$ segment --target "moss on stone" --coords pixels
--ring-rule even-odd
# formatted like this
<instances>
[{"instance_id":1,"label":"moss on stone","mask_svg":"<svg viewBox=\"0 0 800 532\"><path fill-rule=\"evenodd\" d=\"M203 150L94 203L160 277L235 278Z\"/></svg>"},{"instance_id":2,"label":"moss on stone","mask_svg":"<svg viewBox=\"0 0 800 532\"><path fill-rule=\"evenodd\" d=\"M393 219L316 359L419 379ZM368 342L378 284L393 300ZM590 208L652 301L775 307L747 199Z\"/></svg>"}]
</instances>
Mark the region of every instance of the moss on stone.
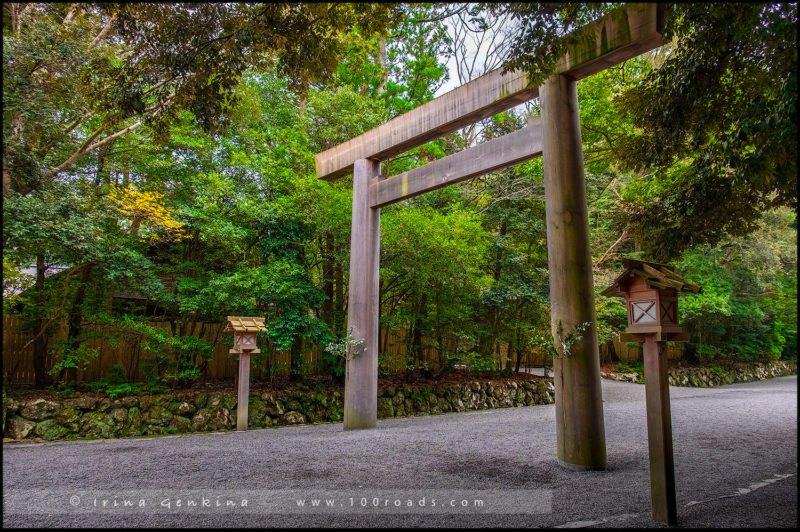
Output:
<instances>
[{"instance_id":1,"label":"moss on stone","mask_svg":"<svg viewBox=\"0 0 800 532\"><path fill-rule=\"evenodd\" d=\"M43 440L50 441L61 439L69 432L65 427L59 424L53 419L48 419L37 424L34 430L35 435L43 439Z\"/></svg>"}]
</instances>

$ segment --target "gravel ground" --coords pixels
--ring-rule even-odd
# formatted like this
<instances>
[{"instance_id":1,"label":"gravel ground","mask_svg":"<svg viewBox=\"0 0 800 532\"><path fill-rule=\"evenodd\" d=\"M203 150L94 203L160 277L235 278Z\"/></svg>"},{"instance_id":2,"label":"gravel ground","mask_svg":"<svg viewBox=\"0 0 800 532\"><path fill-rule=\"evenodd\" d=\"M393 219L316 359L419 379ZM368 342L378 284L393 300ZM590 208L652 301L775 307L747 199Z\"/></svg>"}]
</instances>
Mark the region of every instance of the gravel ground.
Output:
<instances>
[{"instance_id":1,"label":"gravel ground","mask_svg":"<svg viewBox=\"0 0 800 532\"><path fill-rule=\"evenodd\" d=\"M643 385L603 380L608 469L601 472L571 472L556 463L554 406L547 405L379 421L377 429L344 432L339 424L151 438L3 445L3 527L284 527L307 526L353 527L424 526L471 527L661 527L651 519L644 393ZM793 376L708 389L670 388L671 397L679 527L795 527L797 523L797 377ZM319 508L308 506L315 497L322 501Z\"/></svg>"}]
</instances>

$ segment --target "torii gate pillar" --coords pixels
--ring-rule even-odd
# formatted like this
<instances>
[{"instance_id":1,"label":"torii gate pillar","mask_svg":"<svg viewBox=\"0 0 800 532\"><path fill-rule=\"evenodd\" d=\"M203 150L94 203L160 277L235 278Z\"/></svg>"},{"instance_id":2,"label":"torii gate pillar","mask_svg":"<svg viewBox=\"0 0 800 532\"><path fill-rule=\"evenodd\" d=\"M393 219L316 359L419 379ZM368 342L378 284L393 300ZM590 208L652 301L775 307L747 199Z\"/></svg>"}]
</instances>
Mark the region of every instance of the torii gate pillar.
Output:
<instances>
[{"instance_id":1,"label":"torii gate pillar","mask_svg":"<svg viewBox=\"0 0 800 532\"><path fill-rule=\"evenodd\" d=\"M566 75L554 75L540 87L543 148L543 156L551 309L551 329L556 339L559 322L565 335L583 322L595 323L594 295L582 150L576 80ZM573 470L605 469L606 463L606 449L601 389L597 328L593 325L583 333L583 339L572 347L570 355L554 359L555 408L556 412L557 458L562 465Z\"/></svg>"},{"instance_id":2,"label":"torii gate pillar","mask_svg":"<svg viewBox=\"0 0 800 532\"><path fill-rule=\"evenodd\" d=\"M343 429L373 428L377 426L378 337L380 230L380 208L370 207L369 186L372 180L378 178L380 171L380 162L368 159L359 159L354 162L350 270L350 282L348 290L348 331L355 340L363 339L363 343L348 349L346 366L343 423Z\"/></svg>"}]
</instances>

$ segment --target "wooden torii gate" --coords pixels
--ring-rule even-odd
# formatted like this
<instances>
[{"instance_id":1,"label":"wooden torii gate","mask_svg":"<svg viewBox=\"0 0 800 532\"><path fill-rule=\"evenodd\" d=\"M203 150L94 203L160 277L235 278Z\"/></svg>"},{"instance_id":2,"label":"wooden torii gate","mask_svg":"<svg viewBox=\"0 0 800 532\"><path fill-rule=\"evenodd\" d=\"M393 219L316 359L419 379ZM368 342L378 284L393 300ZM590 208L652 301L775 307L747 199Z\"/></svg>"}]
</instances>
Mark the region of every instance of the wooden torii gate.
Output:
<instances>
[{"instance_id":1,"label":"wooden torii gate","mask_svg":"<svg viewBox=\"0 0 800 532\"><path fill-rule=\"evenodd\" d=\"M559 322L567 332L582 322L595 322L593 283L576 81L662 45L663 41L663 7L657 4L629 5L580 29L581 41L559 60L557 70L541 87L531 86L526 72L494 70L384 124L315 156L317 178L330 181L353 172L352 228L348 304L348 328L355 340L363 340L358 356L347 357L343 429L375 428L377 412L380 207L537 157L543 156L552 330L555 335ZM558 462L573 470L605 469L606 451L596 327L590 327L569 356L554 360L555 400ZM380 162L470 124L540 96L542 118L517 131L392 177L381 177Z\"/></svg>"}]
</instances>

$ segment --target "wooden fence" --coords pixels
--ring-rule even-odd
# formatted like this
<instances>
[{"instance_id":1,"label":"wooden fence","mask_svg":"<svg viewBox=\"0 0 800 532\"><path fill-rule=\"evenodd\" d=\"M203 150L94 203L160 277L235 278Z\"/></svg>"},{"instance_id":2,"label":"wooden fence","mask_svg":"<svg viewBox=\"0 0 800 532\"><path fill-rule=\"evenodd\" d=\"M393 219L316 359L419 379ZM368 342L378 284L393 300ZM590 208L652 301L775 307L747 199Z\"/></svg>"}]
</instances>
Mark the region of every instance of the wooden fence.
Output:
<instances>
[{"instance_id":1,"label":"wooden fence","mask_svg":"<svg viewBox=\"0 0 800 532\"><path fill-rule=\"evenodd\" d=\"M153 355L144 349L135 338L122 338L115 342L111 341L110 329L100 326L86 324L83 332L97 334L85 341L87 349L96 349L99 355L84 369L78 371L77 378L79 382L93 381L106 377L115 365L122 366L131 381L145 381L144 368L152 361ZM11 316L3 316L3 374L12 374L11 382L15 384L30 384L34 383L33 352L32 343L23 349L33 335L24 331L21 319ZM195 323L191 329L191 334L213 345L213 353L203 375L207 379L234 378L237 372L237 356L228 354L229 344L224 340L227 335L220 330L225 324L211 323ZM402 372L406 366L406 330L381 330L381 338L386 347L380 358L379 370L383 375ZM287 375L290 367L290 354L288 350L280 351L261 342L262 355L254 355L251 373L254 378L267 378L278 375ZM320 374L323 370L322 354L318 348L304 349L302 361L305 372L309 374ZM624 342L614 341L614 349L619 359L625 361L641 360L641 348L628 346ZM46 367L52 367L53 361L50 349L56 342L65 338L67 334L67 323L63 322L58 330L49 338ZM524 354L521 367L541 367L543 362L542 353L534 351ZM438 353L433 347L423 349L422 362L432 369L439 368ZM499 344L495 354L495 363L502 368L506 365L507 344ZM611 355L611 345L601 346L601 360L606 361ZM669 358L680 358L680 349L671 346L668 350ZM169 330L169 322L148 322L150 326Z\"/></svg>"}]
</instances>

